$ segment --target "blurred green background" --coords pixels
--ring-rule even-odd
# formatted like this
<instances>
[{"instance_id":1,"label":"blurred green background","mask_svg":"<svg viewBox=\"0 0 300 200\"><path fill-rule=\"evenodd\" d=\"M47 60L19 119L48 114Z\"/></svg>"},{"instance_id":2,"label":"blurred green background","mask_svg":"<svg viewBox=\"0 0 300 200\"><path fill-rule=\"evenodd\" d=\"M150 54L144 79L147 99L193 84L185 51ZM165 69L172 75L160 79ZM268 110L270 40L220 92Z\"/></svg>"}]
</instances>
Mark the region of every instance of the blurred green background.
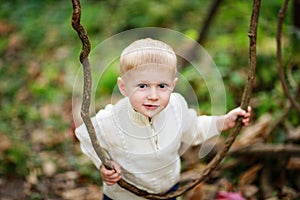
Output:
<instances>
[{"instance_id":1,"label":"blurred green background","mask_svg":"<svg viewBox=\"0 0 300 200\"><path fill-rule=\"evenodd\" d=\"M79 56L81 44L76 32L71 28L72 1L38 0L14 0L8 1L0 0L0 187L17 180L21 190L17 194L24 198L37 199L45 199L45 188L40 188L48 180L58 174L70 171L77 172L79 177L77 184L89 183L99 185L101 184L99 173L90 162L80 151L78 143L74 135L75 126L72 113L72 105L73 85L77 74L80 69ZM92 44L92 48L107 38L126 30L142 27L162 27L178 31L196 40L213 1L198 0L150 1L84 0L82 4L82 17L81 21L88 33ZM220 5L215 15L202 45L211 56L221 73L226 88L227 108L230 109L239 105L247 74L248 58L248 33L251 14L252 1L242 1L226 0ZM265 113L270 113L275 119L280 115L288 101L282 89L277 70L276 51L276 31L278 14L282 1L262 1L259 23L257 42L257 72L251 104L254 110L253 122ZM286 67L292 62L298 64L298 68L286 68L291 92L295 93L295 86L299 81L299 40L294 35L292 6L290 4L283 25L283 62ZM96 110L104 106L115 85L115 78L118 74L118 70L109 70L101 83L101 88L97 91ZM192 73L191 68L187 67L182 72L190 81L196 92L201 111L209 114L210 106L207 92ZM285 143L286 138L282 130L278 128L275 132L274 141ZM286 118L295 126L299 123L299 118L293 109Z\"/></svg>"}]
</instances>

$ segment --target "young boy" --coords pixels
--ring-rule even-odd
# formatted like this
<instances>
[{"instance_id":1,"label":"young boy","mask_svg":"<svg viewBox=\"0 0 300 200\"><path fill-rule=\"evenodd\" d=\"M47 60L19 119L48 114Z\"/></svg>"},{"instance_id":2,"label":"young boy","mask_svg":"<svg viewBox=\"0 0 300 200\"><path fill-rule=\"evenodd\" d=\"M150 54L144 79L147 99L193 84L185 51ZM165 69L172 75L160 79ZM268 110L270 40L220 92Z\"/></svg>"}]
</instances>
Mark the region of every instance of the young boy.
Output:
<instances>
[{"instance_id":1,"label":"young boy","mask_svg":"<svg viewBox=\"0 0 300 200\"><path fill-rule=\"evenodd\" d=\"M221 116L198 116L194 110L188 108L186 101L180 94L172 92L177 83L176 72L177 58L172 48L160 41L148 38L135 41L122 51L120 59L120 66L121 76L117 81L118 87L124 98L114 105L108 105L97 113L92 119L99 142L109 153L113 160L116 171L107 169L102 165L93 148L88 134L84 124L76 129L76 135L80 141L82 150L94 163L100 170L104 182L103 187L103 199L128 200L143 199L122 188L116 183L121 177L128 182L151 193L162 193L176 190L177 184L180 178L180 156L189 145L197 145L214 136L218 135L223 131L233 127L238 116L242 116L244 125L248 125L251 110L250 106L247 112L239 108L234 109L225 115Z\"/></svg>"}]
</instances>

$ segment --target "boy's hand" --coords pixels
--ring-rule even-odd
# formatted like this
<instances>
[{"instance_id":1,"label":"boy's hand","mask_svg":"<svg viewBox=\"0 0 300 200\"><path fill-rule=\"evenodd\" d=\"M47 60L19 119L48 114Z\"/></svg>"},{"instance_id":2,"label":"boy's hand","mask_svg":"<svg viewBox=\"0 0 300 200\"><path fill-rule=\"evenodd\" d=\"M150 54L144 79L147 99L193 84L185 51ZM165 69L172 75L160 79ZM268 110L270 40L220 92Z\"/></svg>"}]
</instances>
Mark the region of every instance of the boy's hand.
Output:
<instances>
[{"instance_id":1,"label":"boy's hand","mask_svg":"<svg viewBox=\"0 0 300 200\"><path fill-rule=\"evenodd\" d=\"M222 131L227 130L234 127L236 123L236 119L240 116L244 117L243 118L242 121L244 125L244 126L248 126L251 114L251 108L249 105L248 108L247 112L239 107L232 110L225 115L224 119L224 123L222 128L221 129Z\"/></svg>"},{"instance_id":2,"label":"boy's hand","mask_svg":"<svg viewBox=\"0 0 300 200\"><path fill-rule=\"evenodd\" d=\"M115 170L109 170L103 165L100 166L100 171L101 173L102 179L107 185L111 186L118 182L121 178L121 168L116 162L112 161L113 167L114 165Z\"/></svg>"}]
</instances>

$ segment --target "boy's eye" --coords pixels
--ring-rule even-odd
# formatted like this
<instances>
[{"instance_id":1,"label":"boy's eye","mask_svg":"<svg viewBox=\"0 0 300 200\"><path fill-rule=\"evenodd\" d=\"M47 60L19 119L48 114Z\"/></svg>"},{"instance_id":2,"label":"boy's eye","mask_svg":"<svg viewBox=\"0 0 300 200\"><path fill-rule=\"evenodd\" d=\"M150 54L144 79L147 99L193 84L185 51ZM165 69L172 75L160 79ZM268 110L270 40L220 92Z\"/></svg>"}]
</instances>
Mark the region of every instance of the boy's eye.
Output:
<instances>
[{"instance_id":1,"label":"boy's eye","mask_svg":"<svg viewBox=\"0 0 300 200\"><path fill-rule=\"evenodd\" d=\"M167 86L167 84L161 83L160 85L159 83L159 88L166 88Z\"/></svg>"},{"instance_id":2,"label":"boy's eye","mask_svg":"<svg viewBox=\"0 0 300 200\"><path fill-rule=\"evenodd\" d=\"M138 87L142 89L146 88L148 86L145 84L138 84Z\"/></svg>"}]
</instances>

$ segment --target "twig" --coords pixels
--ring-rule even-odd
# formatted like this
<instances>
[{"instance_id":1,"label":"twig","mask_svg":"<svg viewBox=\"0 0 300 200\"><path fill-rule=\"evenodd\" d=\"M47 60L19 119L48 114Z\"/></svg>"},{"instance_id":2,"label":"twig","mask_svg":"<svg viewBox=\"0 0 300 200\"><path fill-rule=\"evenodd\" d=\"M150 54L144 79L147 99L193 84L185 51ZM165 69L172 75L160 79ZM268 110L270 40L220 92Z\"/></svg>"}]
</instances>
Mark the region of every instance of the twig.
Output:
<instances>
[{"instance_id":1,"label":"twig","mask_svg":"<svg viewBox=\"0 0 300 200\"><path fill-rule=\"evenodd\" d=\"M188 60L194 60L197 55L196 54L197 51L194 49L198 48L198 44L202 45L205 40L206 37L209 29L214 17L215 16L217 12L219 7L223 0L214 0L211 4L208 14L208 15L205 16L205 21L204 19L203 25L198 31L198 36L197 43L188 49L185 54L185 58L189 58L187 59L181 59L178 65L178 70L180 70L188 66Z\"/></svg>"},{"instance_id":2,"label":"twig","mask_svg":"<svg viewBox=\"0 0 300 200\"><path fill-rule=\"evenodd\" d=\"M211 5L209 12L204 21L203 26L199 31L199 36L197 40L198 43L201 44L203 43L207 35L207 31L208 31L213 19L217 12L219 7L221 4L223 0L214 0Z\"/></svg>"},{"instance_id":3,"label":"twig","mask_svg":"<svg viewBox=\"0 0 300 200\"><path fill-rule=\"evenodd\" d=\"M271 168L270 164L267 163L263 168L262 172L261 173L260 180L260 184L262 192L263 199L270 199L273 195L273 187L272 187L270 182L271 178L271 172L270 174Z\"/></svg>"},{"instance_id":4,"label":"twig","mask_svg":"<svg viewBox=\"0 0 300 200\"><path fill-rule=\"evenodd\" d=\"M272 123L270 127L267 131L266 135L270 135L270 133L272 133L278 125L280 125L284 120L289 113L292 108L291 102L289 101L288 101L286 106L282 112L281 111L281 116L275 120L276 121ZM295 95L295 99L299 98L300 94L300 81L299 81L297 86Z\"/></svg>"},{"instance_id":5,"label":"twig","mask_svg":"<svg viewBox=\"0 0 300 200\"><path fill-rule=\"evenodd\" d=\"M279 75L283 89L286 95L290 101L293 106L296 110L299 116L300 116L300 106L299 104L289 91L284 74L283 66L282 62L281 43L281 37L283 20L287 9L288 1L289 0L285 0L279 13L278 20L277 33L276 37L277 47L277 53L278 71Z\"/></svg>"},{"instance_id":6,"label":"twig","mask_svg":"<svg viewBox=\"0 0 300 200\"><path fill-rule=\"evenodd\" d=\"M250 24L250 29L248 35L250 39L249 52L249 58L248 62L249 64L248 76L246 84L244 89L243 94L241 105L241 109L247 110L247 108L249 104L252 93L252 89L253 83L255 77L256 61L256 40L258 21L260 6L260 0L254 0L253 4L252 13ZM215 169L225 156L235 139L241 129L243 125L241 116L237 121L236 125L225 142L223 149L218 153L208 165L208 167L203 171L201 177L206 177L209 173L210 175L211 171ZM198 179L202 181L205 178L199 179L201 178Z\"/></svg>"},{"instance_id":7,"label":"twig","mask_svg":"<svg viewBox=\"0 0 300 200\"><path fill-rule=\"evenodd\" d=\"M300 156L300 149L299 145L289 144L266 144L260 143L258 144L254 144L242 147L229 151L228 155L233 156L245 156L249 155L258 156L280 156L282 159L282 156Z\"/></svg>"}]
</instances>

